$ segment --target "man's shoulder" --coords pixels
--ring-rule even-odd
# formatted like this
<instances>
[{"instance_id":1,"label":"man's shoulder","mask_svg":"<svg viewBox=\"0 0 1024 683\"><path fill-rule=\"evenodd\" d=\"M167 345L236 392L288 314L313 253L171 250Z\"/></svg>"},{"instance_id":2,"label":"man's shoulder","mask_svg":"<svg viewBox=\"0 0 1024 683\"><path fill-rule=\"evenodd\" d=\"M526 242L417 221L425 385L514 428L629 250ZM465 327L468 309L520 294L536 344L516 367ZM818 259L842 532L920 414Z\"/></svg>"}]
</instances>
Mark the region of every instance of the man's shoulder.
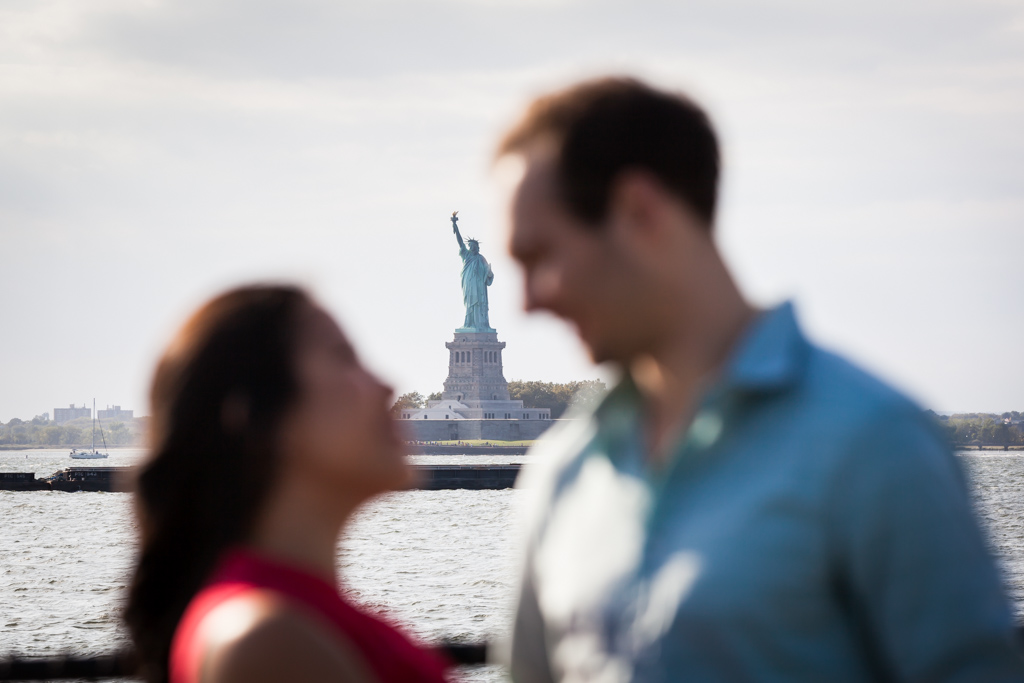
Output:
<instances>
[{"instance_id":1,"label":"man's shoulder","mask_svg":"<svg viewBox=\"0 0 1024 683\"><path fill-rule=\"evenodd\" d=\"M920 407L911 398L876 375L841 355L812 344L801 389L805 399L811 400L824 407L843 410L852 418L866 418L895 411L902 413L907 411L920 412Z\"/></svg>"},{"instance_id":2,"label":"man's shoulder","mask_svg":"<svg viewBox=\"0 0 1024 683\"><path fill-rule=\"evenodd\" d=\"M798 404L814 419L831 431L833 438L852 444L862 443L866 440L876 443L899 434L913 434L941 446L941 437L938 430L917 402L873 373L838 354L811 344L805 375L798 389Z\"/></svg>"}]
</instances>

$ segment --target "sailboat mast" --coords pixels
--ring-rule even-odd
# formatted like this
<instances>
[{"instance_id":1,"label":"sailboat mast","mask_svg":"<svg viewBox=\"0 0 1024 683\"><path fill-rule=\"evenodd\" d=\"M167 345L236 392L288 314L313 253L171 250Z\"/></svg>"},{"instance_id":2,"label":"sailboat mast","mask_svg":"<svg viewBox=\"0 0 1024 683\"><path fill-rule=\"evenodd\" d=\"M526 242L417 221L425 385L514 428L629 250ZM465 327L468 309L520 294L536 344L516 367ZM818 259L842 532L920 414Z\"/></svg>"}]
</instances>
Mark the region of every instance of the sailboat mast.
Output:
<instances>
[{"instance_id":1,"label":"sailboat mast","mask_svg":"<svg viewBox=\"0 0 1024 683\"><path fill-rule=\"evenodd\" d=\"M93 419L92 422L92 450L95 451L95 422L96 418L95 397L94 402L92 414Z\"/></svg>"}]
</instances>

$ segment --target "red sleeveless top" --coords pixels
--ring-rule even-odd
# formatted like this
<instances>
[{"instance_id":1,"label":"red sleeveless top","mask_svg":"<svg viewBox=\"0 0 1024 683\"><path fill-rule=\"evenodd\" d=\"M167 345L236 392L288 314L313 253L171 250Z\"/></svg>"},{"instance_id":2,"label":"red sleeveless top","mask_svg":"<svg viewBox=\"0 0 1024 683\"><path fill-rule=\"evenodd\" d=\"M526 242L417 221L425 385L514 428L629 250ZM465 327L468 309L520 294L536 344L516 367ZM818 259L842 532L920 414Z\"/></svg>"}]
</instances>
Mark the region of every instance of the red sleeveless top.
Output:
<instances>
[{"instance_id":1,"label":"red sleeveless top","mask_svg":"<svg viewBox=\"0 0 1024 683\"><path fill-rule=\"evenodd\" d=\"M359 652L380 683L423 682L442 683L447 680L445 674L451 664L438 653L417 646L395 628L353 606L331 585L318 577L288 565L279 563L245 550L234 550L227 553L204 588L193 598L179 623L172 642L169 664L169 683L198 683L204 655L203 646L197 636L204 618L215 608L226 601L254 590L269 590L318 615L336 628Z\"/></svg>"}]
</instances>

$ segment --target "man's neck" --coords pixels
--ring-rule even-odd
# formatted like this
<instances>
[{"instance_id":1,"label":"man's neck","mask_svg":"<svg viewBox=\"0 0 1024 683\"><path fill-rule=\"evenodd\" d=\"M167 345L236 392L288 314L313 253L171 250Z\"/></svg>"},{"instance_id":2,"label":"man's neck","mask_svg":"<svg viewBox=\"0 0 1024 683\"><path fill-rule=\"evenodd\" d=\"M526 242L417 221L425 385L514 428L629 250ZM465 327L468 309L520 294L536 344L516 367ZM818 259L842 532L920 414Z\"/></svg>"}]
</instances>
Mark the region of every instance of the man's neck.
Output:
<instances>
[{"instance_id":1,"label":"man's neck","mask_svg":"<svg viewBox=\"0 0 1024 683\"><path fill-rule=\"evenodd\" d=\"M629 366L629 373L647 403L647 433L652 463L659 464L666 460L672 448L692 420L700 395L710 387L721 373L736 344L757 313L743 298L723 267L717 282L708 282L708 295L703 294L688 306L689 314L685 318L669 310L665 310L665 325L652 348L632 361Z\"/></svg>"}]
</instances>

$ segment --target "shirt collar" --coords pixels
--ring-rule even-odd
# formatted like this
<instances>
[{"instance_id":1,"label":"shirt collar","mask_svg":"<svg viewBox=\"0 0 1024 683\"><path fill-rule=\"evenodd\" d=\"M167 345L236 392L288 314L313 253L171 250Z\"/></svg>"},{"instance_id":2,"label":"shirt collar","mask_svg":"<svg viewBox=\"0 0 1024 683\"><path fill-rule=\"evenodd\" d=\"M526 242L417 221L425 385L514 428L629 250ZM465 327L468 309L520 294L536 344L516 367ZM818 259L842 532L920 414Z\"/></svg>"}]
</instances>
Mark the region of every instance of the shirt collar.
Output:
<instances>
[{"instance_id":1,"label":"shirt collar","mask_svg":"<svg viewBox=\"0 0 1024 683\"><path fill-rule=\"evenodd\" d=\"M811 347L799 328L792 302L786 302L774 308L761 313L753 322L741 338L726 367L721 383L723 389L736 389L757 393L777 391L790 386L801 378L805 369Z\"/></svg>"},{"instance_id":2,"label":"shirt collar","mask_svg":"<svg viewBox=\"0 0 1024 683\"><path fill-rule=\"evenodd\" d=\"M782 390L796 383L803 375L811 347L799 328L793 304L787 301L758 315L742 335L728 361L722 376L708 394L718 396L734 391L753 393L769 393ZM635 428L638 415L642 409L642 398L629 373L625 372L621 380L600 403L594 413L604 433L620 435Z\"/></svg>"}]
</instances>

